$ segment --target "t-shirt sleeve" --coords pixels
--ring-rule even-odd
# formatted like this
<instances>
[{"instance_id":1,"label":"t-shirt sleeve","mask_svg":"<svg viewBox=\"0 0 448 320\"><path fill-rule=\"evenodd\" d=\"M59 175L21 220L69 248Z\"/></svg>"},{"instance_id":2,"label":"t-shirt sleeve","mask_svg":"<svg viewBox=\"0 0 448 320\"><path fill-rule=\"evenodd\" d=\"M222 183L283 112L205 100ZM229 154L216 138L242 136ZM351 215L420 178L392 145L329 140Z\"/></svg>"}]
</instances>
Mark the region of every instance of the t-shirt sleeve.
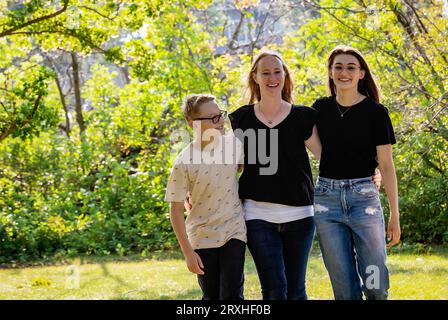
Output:
<instances>
[{"instance_id":1,"label":"t-shirt sleeve","mask_svg":"<svg viewBox=\"0 0 448 320\"><path fill-rule=\"evenodd\" d=\"M239 118L240 114L239 110L237 110L229 114L229 119L233 130L236 130L238 127Z\"/></svg>"},{"instance_id":2,"label":"t-shirt sleeve","mask_svg":"<svg viewBox=\"0 0 448 320\"><path fill-rule=\"evenodd\" d=\"M311 108L317 111L318 113L320 110L321 104L321 100L323 99L319 98L321 99L317 99L312 105Z\"/></svg>"},{"instance_id":3,"label":"t-shirt sleeve","mask_svg":"<svg viewBox=\"0 0 448 320\"><path fill-rule=\"evenodd\" d=\"M167 185L165 196L165 201L170 202L184 202L186 195L188 191L188 179L186 165L179 161L175 161L171 170L171 173Z\"/></svg>"},{"instance_id":4,"label":"t-shirt sleeve","mask_svg":"<svg viewBox=\"0 0 448 320\"><path fill-rule=\"evenodd\" d=\"M242 129L241 126L241 120L248 111L250 106L245 105L237 109L231 113L229 115L229 120L230 120L233 131L234 131L237 129Z\"/></svg>"},{"instance_id":5,"label":"t-shirt sleeve","mask_svg":"<svg viewBox=\"0 0 448 320\"><path fill-rule=\"evenodd\" d=\"M388 110L385 106L380 106L381 110L377 111L374 124L374 137L376 146L380 145L395 144L396 140L391 120L389 114Z\"/></svg>"},{"instance_id":6,"label":"t-shirt sleeve","mask_svg":"<svg viewBox=\"0 0 448 320\"><path fill-rule=\"evenodd\" d=\"M307 140L311 137L313 128L316 123L318 114L316 110L314 108L306 107L302 107L301 110L301 122L300 122L302 130L303 140Z\"/></svg>"}]
</instances>

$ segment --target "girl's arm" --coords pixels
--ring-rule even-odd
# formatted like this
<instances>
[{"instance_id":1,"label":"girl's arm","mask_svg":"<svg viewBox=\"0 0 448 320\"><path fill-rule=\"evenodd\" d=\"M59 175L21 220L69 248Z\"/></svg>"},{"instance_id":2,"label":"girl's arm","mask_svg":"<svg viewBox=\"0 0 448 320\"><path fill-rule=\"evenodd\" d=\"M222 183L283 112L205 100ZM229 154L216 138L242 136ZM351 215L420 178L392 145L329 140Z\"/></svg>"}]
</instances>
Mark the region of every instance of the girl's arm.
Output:
<instances>
[{"instance_id":1,"label":"girl's arm","mask_svg":"<svg viewBox=\"0 0 448 320\"><path fill-rule=\"evenodd\" d=\"M321 144L316 125L314 125L311 137L307 140L305 140L305 145L312 153L317 160L320 160L322 147Z\"/></svg>"},{"instance_id":2,"label":"girl's arm","mask_svg":"<svg viewBox=\"0 0 448 320\"><path fill-rule=\"evenodd\" d=\"M401 232L399 219L398 190L396 174L392 156L392 145L388 144L389 145L381 145L376 147L378 160L383 180L383 184L388 198L390 210L390 217L387 229L387 240L390 241L387 246L388 249L400 241Z\"/></svg>"},{"instance_id":3,"label":"girl's arm","mask_svg":"<svg viewBox=\"0 0 448 320\"><path fill-rule=\"evenodd\" d=\"M187 266L190 272L202 275L204 274L203 268L204 268L203 264L199 256L193 249L188 239L186 231L184 216L184 203L180 202L171 202L170 214L170 218L173 229L175 233L184 256L186 261Z\"/></svg>"}]
</instances>

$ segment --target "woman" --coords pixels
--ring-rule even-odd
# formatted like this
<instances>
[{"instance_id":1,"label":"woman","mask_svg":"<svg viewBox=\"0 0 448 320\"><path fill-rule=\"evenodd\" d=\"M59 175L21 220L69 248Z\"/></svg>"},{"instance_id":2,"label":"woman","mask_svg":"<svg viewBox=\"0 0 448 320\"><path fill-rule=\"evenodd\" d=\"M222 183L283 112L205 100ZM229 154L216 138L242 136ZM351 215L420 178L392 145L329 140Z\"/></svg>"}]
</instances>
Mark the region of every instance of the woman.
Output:
<instances>
[{"instance_id":1,"label":"woman","mask_svg":"<svg viewBox=\"0 0 448 320\"><path fill-rule=\"evenodd\" d=\"M313 106L318 112L317 126L322 145L322 151L318 180L315 191L315 220L319 242L325 264L331 280L335 299L362 299L362 291L368 299L386 299L388 295L389 277L386 265L386 247L384 229L384 219L378 192L370 178L379 164L391 212L387 233L390 247L399 242L400 234L397 183L392 156L392 145L396 142L392 125L386 108L380 104L380 94L366 61L358 50L344 46L338 46L331 51L327 60L328 72L328 97L318 99Z\"/></svg>"},{"instance_id":2,"label":"woman","mask_svg":"<svg viewBox=\"0 0 448 320\"><path fill-rule=\"evenodd\" d=\"M244 170L239 181L239 195L243 201L247 230L247 244L255 263L260 281L264 300L307 299L305 284L306 267L315 229L313 219L313 183L310 165L305 145L318 157L321 148L315 125L316 113L312 108L293 105L291 95L293 88L292 80L288 68L279 55L272 52L264 52L257 57L253 63L248 78L248 87L251 95L249 104L241 107L229 115L236 136L245 141L245 155ZM269 150L269 164L266 163L266 150Z\"/></svg>"}]
</instances>

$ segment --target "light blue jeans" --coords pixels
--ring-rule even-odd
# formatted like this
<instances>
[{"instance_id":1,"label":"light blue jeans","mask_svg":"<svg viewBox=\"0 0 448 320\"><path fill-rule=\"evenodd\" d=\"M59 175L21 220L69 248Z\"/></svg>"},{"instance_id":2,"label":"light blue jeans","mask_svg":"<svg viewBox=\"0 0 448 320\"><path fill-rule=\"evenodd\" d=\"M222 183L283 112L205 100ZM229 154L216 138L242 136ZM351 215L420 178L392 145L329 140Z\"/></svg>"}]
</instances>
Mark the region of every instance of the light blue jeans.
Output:
<instances>
[{"instance_id":1,"label":"light blue jeans","mask_svg":"<svg viewBox=\"0 0 448 320\"><path fill-rule=\"evenodd\" d=\"M386 260L385 224L378 191L371 177L356 179L338 180L319 177L316 184L314 201L315 209L315 223L320 246L324 262L330 277L335 299L340 300L361 300L363 291L367 300L387 300L389 285L389 277Z\"/></svg>"}]
</instances>

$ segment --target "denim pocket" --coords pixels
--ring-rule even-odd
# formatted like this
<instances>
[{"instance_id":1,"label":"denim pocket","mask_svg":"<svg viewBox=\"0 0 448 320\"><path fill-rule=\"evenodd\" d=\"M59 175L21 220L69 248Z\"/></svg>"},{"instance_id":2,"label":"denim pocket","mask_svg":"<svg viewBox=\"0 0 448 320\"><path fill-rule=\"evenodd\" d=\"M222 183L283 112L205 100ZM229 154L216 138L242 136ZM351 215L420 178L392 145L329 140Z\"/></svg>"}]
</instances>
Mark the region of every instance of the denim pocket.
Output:
<instances>
[{"instance_id":1,"label":"denim pocket","mask_svg":"<svg viewBox=\"0 0 448 320\"><path fill-rule=\"evenodd\" d=\"M315 187L315 193L314 191L315 196L323 196L329 193L330 189L330 188L326 186L321 184L317 184Z\"/></svg>"},{"instance_id":2,"label":"denim pocket","mask_svg":"<svg viewBox=\"0 0 448 320\"><path fill-rule=\"evenodd\" d=\"M358 195L366 198L371 199L375 198L379 196L379 193L377 187L372 183L364 183L360 184L355 184L353 187L354 192Z\"/></svg>"}]
</instances>

